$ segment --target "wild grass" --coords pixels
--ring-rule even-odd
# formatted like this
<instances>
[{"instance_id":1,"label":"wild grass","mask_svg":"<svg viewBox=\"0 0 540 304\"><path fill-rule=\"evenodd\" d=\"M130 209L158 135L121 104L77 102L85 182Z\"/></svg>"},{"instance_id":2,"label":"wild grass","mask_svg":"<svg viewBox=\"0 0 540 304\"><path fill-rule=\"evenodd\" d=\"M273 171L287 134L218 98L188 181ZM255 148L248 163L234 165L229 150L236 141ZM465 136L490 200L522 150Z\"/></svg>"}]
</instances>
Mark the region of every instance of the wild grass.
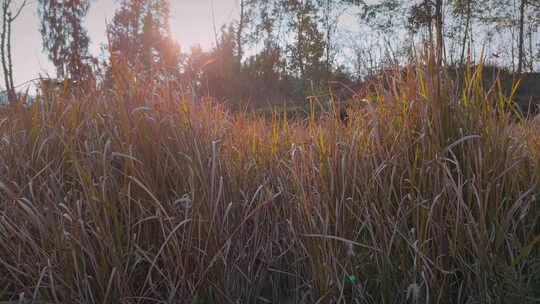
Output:
<instances>
[{"instance_id":1,"label":"wild grass","mask_svg":"<svg viewBox=\"0 0 540 304\"><path fill-rule=\"evenodd\" d=\"M29 106L15 103L0 109L0 300L38 300L53 303L502 303L537 303L540 298L539 200L540 170L540 123L516 118L509 96L503 96L496 84L484 89L481 68L467 69L462 86L451 80L444 69L437 68L427 51L402 72L378 81L347 109L349 120L341 122L335 108L292 121L285 115L252 116L228 111L226 106L213 102L195 103L178 94L166 84L139 83L127 68L116 75L116 90L110 94L100 89L74 99L58 94L53 102L38 101Z\"/></svg>"}]
</instances>

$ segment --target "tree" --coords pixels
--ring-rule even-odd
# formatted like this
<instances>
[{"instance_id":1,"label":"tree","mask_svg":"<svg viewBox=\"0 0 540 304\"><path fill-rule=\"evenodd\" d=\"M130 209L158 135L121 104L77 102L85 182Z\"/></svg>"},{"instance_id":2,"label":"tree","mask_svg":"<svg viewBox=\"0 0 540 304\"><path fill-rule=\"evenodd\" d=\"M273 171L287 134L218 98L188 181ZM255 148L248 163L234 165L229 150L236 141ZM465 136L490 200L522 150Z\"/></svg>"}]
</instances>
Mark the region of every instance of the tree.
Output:
<instances>
[{"instance_id":1,"label":"tree","mask_svg":"<svg viewBox=\"0 0 540 304\"><path fill-rule=\"evenodd\" d=\"M339 18L344 10L343 5L340 1L330 0L317 0L317 4L320 14L323 16L321 22L323 27L324 35L324 42L325 64L325 68L326 80L329 81L331 77L332 71L333 66L334 68L335 50L335 44L338 43L334 40L337 29Z\"/></svg>"},{"instance_id":2,"label":"tree","mask_svg":"<svg viewBox=\"0 0 540 304\"><path fill-rule=\"evenodd\" d=\"M107 31L113 51L118 53L132 65L141 65L144 72L148 72L152 69L157 66L161 68L161 72L167 71L177 73L178 71L180 59L180 47L177 42L172 39L170 31L169 18L169 6L168 1L162 0L122 0L120 9L116 11L112 23L107 26Z\"/></svg>"},{"instance_id":3,"label":"tree","mask_svg":"<svg viewBox=\"0 0 540 304\"><path fill-rule=\"evenodd\" d=\"M470 38L469 33L472 32L473 10L477 4L477 0L455 0L453 4L453 17L461 19L463 23L462 36L460 56L459 62L462 67L465 60L465 53L467 42Z\"/></svg>"},{"instance_id":4,"label":"tree","mask_svg":"<svg viewBox=\"0 0 540 304\"><path fill-rule=\"evenodd\" d=\"M262 73L268 72L268 75L272 74L271 70L273 71L278 68L278 63L281 59L282 48L280 44L280 32L276 29L281 26L284 16L280 0L251 0L249 5L253 6L252 11L253 15L251 19L252 24L251 25L251 33L247 36L251 37L247 40L251 43L251 47L260 49L259 55L253 56L254 60L256 56L258 61L265 61L266 63L262 65L256 65L260 67L264 66L270 69ZM276 59L275 54L281 54ZM264 59L260 56L269 56Z\"/></svg>"},{"instance_id":5,"label":"tree","mask_svg":"<svg viewBox=\"0 0 540 304\"><path fill-rule=\"evenodd\" d=\"M402 12L407 10L410 5L406 1L394 0L365 1L359 0L342 0L342 2L356 6L361 9L358 15L360 19L365 22L374 30L382 32L388 32L393 31L397 28L405 25L401 17L405 16Z\"/></svg>"},{"instance_id":6,"label":"tree","mask_svg":"<svg viewBox=\"0 0 540 304\"><path fill-rule=\"evenodd\" d=\"M373 57L370 61L376 64L368 64L380 70L387 60L393 64L398 63L403 60L409 60L411 56L410 51L415 32L411 30L409 14L412 5L417 2L394 0L380 0L376 1L370 0L342 0L342 2L354 6L358 9L357 18L359 26L365 31L360 39L364 43L365 36L371 36L373 39L369 46L376 46L376 49L370 49L369 57ZM354 49L355 52L359 50Z\"/></svg>"},{"instance_id":7,"label":"tree","mask_svg":"<svg viewBox=\"0 0 540 304\"><path fill-rule=\"evenodd\" d=\"M532 33L538 31L538 27L540 14L538 12L540 8L540 4L538 1L528 0L520 0L519 9L519 19L518 24L519 28L518 55L518 64L517 73L521 74L523 69L525 65L526 58L525 47L526 31L525 27L529 22L529 53L531 64L529 64L530 69L532 72L532 61L535 55L532 49ZM529 12L529 8L531 8L533 12Z\"/></svg>"},{"instance_id":8,"label":"tree","mask_svg":"<svg viewBox=\"0 0 540 304\"><path fill-rule=\"evenodd\" d=\"M111 51L121 54L123 58L129 62L136 62L141 58L142 40L142 22L145 10L145 0L132 0L134 1L123 0L120 5L120 7L115 13L111 24L107 24L107 33L112 49Z\"/></svg>"},{"instance_id":9,"label":"tree","mask_svg":"<svg viewBox=\"0 0 540 304\"><path fill-rule=\"evenodd\" d=\"M426 28L429 35L429 44L436 46L437 63L441 65L444 52L443 20L443 0L424 0L419 3L412 6L409 13L408 20L408 25L409 29L416 31L421 28ZM435 26L436 36L436 40L433 39L433 23Z\"/></svg>"},{"instance_id":10,"label":"tree","mask_svg":"<svg viewBox=\"0 0 540 304\"><path fill-rule=\"evenodd\" d=\"M517 71L518 75L521 74L523 65L524 53L524 28L525 12L525 8L528 4L527 0L521 0L520 3L520 7L519 28L519 36L518 57L518 69Z\"/></svg>"},{"instance_id":11,"label":"tree","mask_svg":"<svg viewBox=\"0 0 540 304\"><path fill-rule=\"evenodd\" d=\"M11 24L20 14L22 10L27 4L26 0L23 1L13 13L12 7L13 1L11 0L2 0L2 27L0 35L0 54L2 62L2 67L4 74L4 79L9 100L12 101L16 99L15 88L13 78L13 69L11 47Z\"/></svg>"},{"instance_id":12,"label":"tree","mask_svg":"<svg viewBox=\"0 0 540 304\"><path fill-rule=\"evenodd\" d=\"M208 92L213 96L220 96L223 98L239 98L241 94L241 84L239 81L241 77L237 70L238 59L235 55L236 44L236 36L232 23L228 26L222 26L220 35L218 37L218 43L212 51L208 53L209 57L213 59L208 63L202 71L204 76Z\"/></svg>"},{"instance_id":13,"label":"tree","mask_svg":"<svg viewBox=\"0 0 540 304\"><path fill-rule=\"evenodd\" d=\"M89 63L91 57L88 52L89 38L86 29L83 28L82 24L90 6L90 0L39 0L39 8L38 12L41 20L40 27L43 43L43 48L48 54L48 56L55 66L58 78L69 77L74 83L81 83L90 76L91 70Z\"/></svg>"},{"instance_id":14,"label":"tree","mask_svg":"<svg viewBox=\"0 0 540 304\"><path fill-rule=\"evenodd\" d=\"M481 3L484 6L486 13L479 17L479 21L488 26L490 35L496 34L500 35L506 40L504 45L501 48L501 52L508 48L508 38L504 37L509 30L511 34L512 67L515 68L515 62L517 59L517 69L512 69L520 75L527 66L531 70L534 68L532 64L535 58L534 50L532 46L534 38L532 34L538 32L540 21L540 16L538 12L540 8L538 1L526 0L482 0ZM527 51L527 41L529 46Z\"/></svg>"},{"instance_id":15,"label":"tree","mask_svg":"<svg viewBox=\"0 0 540 304\"><path fill-rule=\"evenodd\" d=\"M251 20L252 11L251 7L253 6L253 0L240 0L239 6L240 10L239 19L237 23L235 39L236 39L236 55L238 60L237 65L238 71L240 68L244 53L244 45L246 41L245 35L245 31Z\"/></svg>"},{"instance_id":16,"label":"tree","mask_svg":"<svg viewBox=\"0 0 540 304\"><path fill-rule=\"evenodd\" d=\"M326 46L325 47L324 35L320 30L318 26L321 22L318 9L315 2L308 0L284 0L282 4L285 11L289 16L287 25L290 29L291 39L295 42L287 47L290 60L289 66L292 72L296 72L301 79L305 80L306 76L318 83L323 77L324 65L322 60Z\"/></svg>"}]
</instances>

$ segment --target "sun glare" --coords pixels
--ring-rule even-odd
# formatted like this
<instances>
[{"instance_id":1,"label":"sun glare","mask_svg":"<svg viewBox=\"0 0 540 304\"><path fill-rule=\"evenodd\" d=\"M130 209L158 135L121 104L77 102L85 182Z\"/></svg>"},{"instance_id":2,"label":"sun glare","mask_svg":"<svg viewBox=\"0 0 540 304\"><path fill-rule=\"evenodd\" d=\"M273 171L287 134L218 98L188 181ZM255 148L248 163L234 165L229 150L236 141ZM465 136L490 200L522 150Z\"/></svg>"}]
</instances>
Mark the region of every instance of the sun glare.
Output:
<instances>
[{"instance_id":1,"label":"sun glare","mask_svg":"<svg viewBox=\"0 0 540 304\"><path fill-rule=\"evenodd\" d=\"M210 48L215 42L215 34L214 29L219 32L219 26L230 22L236 17L237 7L237 1L233 0L221 0L217 1L207 0L201 0L188 5L181 1L172 1L170 9L171 14L170 18L171 32L173 36L180 44L183 50L189 49L192 46L198 44L204 49Z\"/></svg>"}]
</instances>

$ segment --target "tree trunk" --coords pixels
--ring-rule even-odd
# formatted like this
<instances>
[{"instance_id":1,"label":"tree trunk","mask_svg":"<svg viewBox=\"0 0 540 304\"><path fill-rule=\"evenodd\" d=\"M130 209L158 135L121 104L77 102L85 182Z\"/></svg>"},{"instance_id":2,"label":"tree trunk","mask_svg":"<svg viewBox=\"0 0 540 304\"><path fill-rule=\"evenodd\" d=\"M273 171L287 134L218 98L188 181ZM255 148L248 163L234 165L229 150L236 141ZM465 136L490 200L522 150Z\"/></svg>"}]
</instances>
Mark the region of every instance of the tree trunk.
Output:
<instances>
[{"instance_id":1,"label":"tree trunk","mask_svg":"<svg viewBox=\"0 0 540 304\"><path fill-rule=\"evenodd\" d=\"M305 12L304 11L304 4L302 0L301 6L302 5L299 18L298 35L297 47L298 55L297 54L298 59L298 63L300 71L300 75L303 80L304 78L304 46L304 39L303 34L305 20L304 17Z\"/></svg>"},{"instance_id":2,"label":"tree trunk","mask_svg":"<svg viewBox=\"0 0 540 304\"><path fill-rule=\"evenodd\" d=\"M4 75L4 79L6 90L9 100L11 100L10 92L9 73L7 66L6 55L6 42L5 44L7 27L8 15L7 17L8 2L4 2L2 5L2 28L0 46L0 54L2 62L2 67Z\"/></svg>"},{"instance_id":3,"label":"tree trunk","mask_svg":"<svg viewBox=\"0 0 540 304\"><path fill-rule=\"evenodd\" d=\"M532 29L529 25L529 32L528 30L529 40L529 55L531 56L531 60L529 60L529 72L531 72L532 73L534 69L533 63L534 59L534 54L532 41L533 41L532 33Z\"/></svg>"},{"instance_id":4,"label":"tree trunk","mask_svg":"<svg viewBox=\"0 0 540 304\"><path fill-rule=\"evenodd\" d=\"M524 52L523 54L524 42L524 11L526 4L526 0L521 0L520 7L519 31L519 36L518 57L518 72L517 70L518 75L521 75L522 71L523 63Z\"/></svg>"},{"instance_id":5,"label":"tree trunk","mask_svg":"<svg viewBox=\"0 0 540 304\"><path fill-rule=\"evenodd\" d=\"M509 27L509 29L511 36L511 59L512 69L512 73L513 75L516 71L515 54L516 50L515 45L515 28L513 27ZM513 7L512 8L514 12L516 9L516 0L513 0L512 3Z\"/></svg>"},{"instance_id":6,"label":"tree trunk","mask_svg":"<svg viewBox=\"0 0 540 304\"><path fill-rule=\"evenodd\" d=\"M429 41L429 45L432 46L433 46L433 38L432 19L433 15L430 1L424 1L425 10L428 14L429 12L428 23Z\"/></svg>"},{"instance_id":7,"label":"tree trunk","mask_svg":"<svg viewBox=\"0 0 540 304\"><path fill-rule=\"evenodd\" d=\"M8 12L9 20L8 19L7 41L7 48L8 70L8 75L5 76L9 78L9 85L8 92L10 101L14 101L16 98L14 82L13 77L13 66L12 62L11 45L11 24L13 21L12 17L11 12Z\"/></svg>"},{"instance_id":8,"label":"tree trunk","mask_svg":"<svg viewBox=\"0 0 540 304\"><path fill-rule=\"evenodd\" d=\"M13 69L11 47L11 23L18 17L22 10L27 5L27 0L24 0L13 15L11 9L10 11L11 0L4 0L2 3L2 27L0 37L0 53L4 75L4 79L9 101L15 101L16 95L13 77Z\"/></svg>"},{"instance_id":9,"label":"tree trunk","mask_svg":"<svg viewBox=\"0 0 540 304\"><path fill-rule=\"evenodd\" d=\"M460 64L462 67L464 63L465 51L466 47L466 43L468 36L469 29L471 16L471 0L467 0L467 13L466 22L465 26L463 39L462 43L462 47L460 59Z\"/></svg>"},{"instance_id":10,"label":"tree trunk","mask_svg":"<svg viewBox=\"0 0 540 304\"><path fill-rule=\"evenodd\" d=\"M330 5L330 1L332 0L327 0L326 3L326 7L325 18L327 34L326 49L326 81L329 82L330 80L330 62L331 40L331 33L330 16L330 12L331 10Z\"/></svg>"},{"instance_id":11,"label":"tree trunk","mask_svg":"<svg viewBox=\"0 0 540 304\"><path fill-rule=\"evenodd\" d=\"M243 56L242 37L242 33L244 25L245 20L245 0L240 0L240 14L239 23L236 35L237 52L238 60L238 69L240 69L241 61Z\"/></svg>"},{"instance_id":12,"label":"tree trunk","mask_svg":"<svg viewBox=\"0 0 540 304\"><path fill-rule=\"evenodd\" d=\"M435 15L436 26L437 42L436 40L437 46L437 65L441 65L444 53L443 29L443 14L442 9L443 1L441 0L437 0L436 2Z\"/></svg>"}]
</instances>

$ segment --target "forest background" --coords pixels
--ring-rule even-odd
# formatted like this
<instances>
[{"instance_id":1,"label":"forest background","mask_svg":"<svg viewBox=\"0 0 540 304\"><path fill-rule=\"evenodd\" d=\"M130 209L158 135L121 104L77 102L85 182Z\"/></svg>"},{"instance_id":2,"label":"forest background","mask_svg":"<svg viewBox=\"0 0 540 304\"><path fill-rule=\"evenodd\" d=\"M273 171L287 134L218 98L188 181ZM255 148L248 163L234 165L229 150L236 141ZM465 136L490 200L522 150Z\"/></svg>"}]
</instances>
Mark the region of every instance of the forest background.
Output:
<instances>
[{"instance_id":1,"label":"forest background","mask_svg":"<svg viewBox=\"0 0 540 304\"><path fill-rule=\"evenodd\" d=\"M93 1L87 0L39 0L36 6L31 6L29 1L3 0L2 5L1 47L3 86L8 98L14 98L18 89L21 94L27 86L20 86L13 81L13 55L11 25L24 10L37 7L43 49L54 66L55 72L33 81L34 87L39 87L41 78L53 78L60 83L69 78L70 82L88 85L90 77L94 85L113 88L110 60L111 54L137 70L141 78L150 77L164 81L174 81L178 91L197 99L212 96L235 105L259 107L284 103L302 104L308 96L328 94L331 86L338 87L334 93L340 99L350 98L350 90L343 87L357 88L386 69L404 65L413 58L413 47L421 46L423 42L441 41L441 56L446 66L458 69L463 67L469 55L473 64L483 55L486 60L487 71L493 75L502 72L503 87L508 91L518 75L525 77L515 99L524 108L539 102L538 75L540 56L539 44L540 2L535 0L461 0L405 1L389 0L369 1L347 0L237 0L237 15L229 24L216 24L215 9L212 1L213 38L212 47L204 49L199 45L182 45L171 32L170 2L163 0L123 0L117 2L118 7L103 34L111 45L101 44L101 54L92 54L89 49L90 39L84 22Z\"/></svg>"}]
</instances>

